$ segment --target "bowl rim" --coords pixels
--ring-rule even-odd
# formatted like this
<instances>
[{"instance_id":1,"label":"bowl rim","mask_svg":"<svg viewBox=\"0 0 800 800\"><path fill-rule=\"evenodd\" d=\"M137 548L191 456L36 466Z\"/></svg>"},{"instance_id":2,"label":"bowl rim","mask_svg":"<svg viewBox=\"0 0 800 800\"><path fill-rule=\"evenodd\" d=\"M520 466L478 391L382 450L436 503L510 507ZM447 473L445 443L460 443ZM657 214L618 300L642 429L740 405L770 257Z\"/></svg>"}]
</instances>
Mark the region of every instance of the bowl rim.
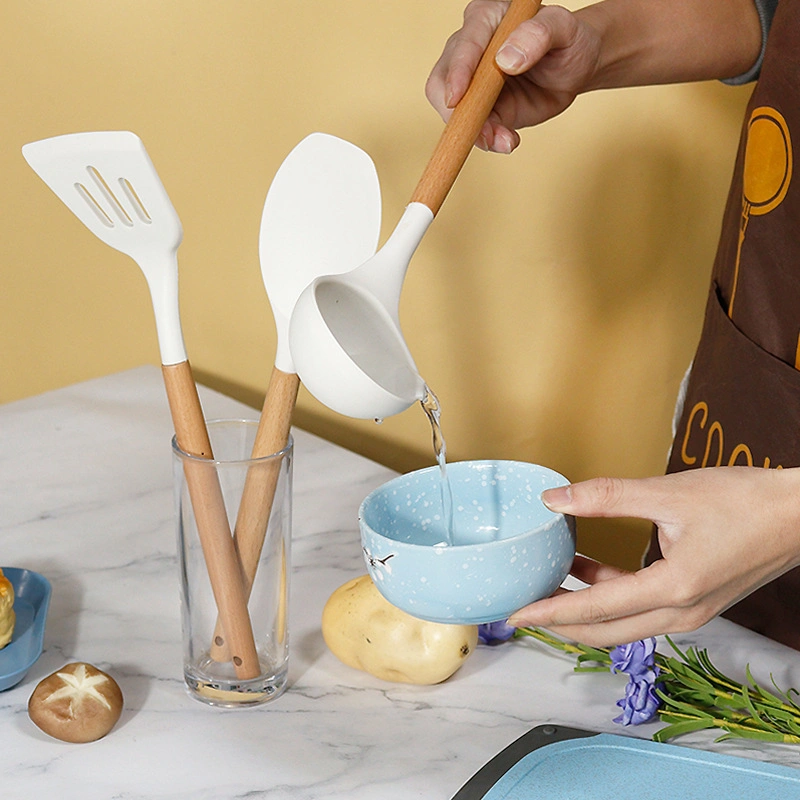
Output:
<instances>
[{"instance_id":1,"label":"bowl rim","mask_svg":"<svg viewBox=\"0 0 800 800\"><path fill-rule=\"evenodd\" d=\"M358 522L363 537L365 529L375 536L394 545L411 549L424 548L439 552L452 551L464 552L473 548L479 553L483 548L503 546L521 539L546 533L563 519L569 522L569 515L554 511L543 506L552 516L535 527L509 537L482 542L446 544L425 544L409 542L392 538L372 528L365 520L365 510L378 494L394 483L412 476L439 470L438 464L401 474L385 482L370 492L361 503L358 510ZM471 467L512 464L524 467L531 467L550 474L559 479L563 480L563 484L557 484L553 487L569 484L569 480L562 474L551 468L529 462L507 459L467 459L458 461L447 462L447 466L467 465Z\"/></svg>"}]
</instances>

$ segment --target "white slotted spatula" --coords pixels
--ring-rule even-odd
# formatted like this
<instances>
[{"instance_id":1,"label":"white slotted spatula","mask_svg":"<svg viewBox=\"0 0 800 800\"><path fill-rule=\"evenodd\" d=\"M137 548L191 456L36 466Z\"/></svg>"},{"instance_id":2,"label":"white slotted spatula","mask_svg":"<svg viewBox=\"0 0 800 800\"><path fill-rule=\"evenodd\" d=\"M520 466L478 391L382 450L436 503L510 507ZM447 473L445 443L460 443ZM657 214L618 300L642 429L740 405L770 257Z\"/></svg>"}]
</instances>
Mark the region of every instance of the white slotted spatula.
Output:
<instances>
[{"instance_id":1,"label":"white slotted spatula","mask_svg":"<svg viewBox=\"0 0 800 800\"><path fill-rule=\"evenodd\" d=\"M185 349L179 317L177 251L182 239L182 228L176 212L139 137L129 131L72 133L26 144L21 150L30 166L90 231L106 244L136 260L147 281L154 310L165 386L178 444L183 451L205 460L213 457L203 414ZM214 471L186 461L186 477L212 587L238 678L255 678L261 673L247 609L247 600L219 484Z\"/></svg>"}]
</instances>

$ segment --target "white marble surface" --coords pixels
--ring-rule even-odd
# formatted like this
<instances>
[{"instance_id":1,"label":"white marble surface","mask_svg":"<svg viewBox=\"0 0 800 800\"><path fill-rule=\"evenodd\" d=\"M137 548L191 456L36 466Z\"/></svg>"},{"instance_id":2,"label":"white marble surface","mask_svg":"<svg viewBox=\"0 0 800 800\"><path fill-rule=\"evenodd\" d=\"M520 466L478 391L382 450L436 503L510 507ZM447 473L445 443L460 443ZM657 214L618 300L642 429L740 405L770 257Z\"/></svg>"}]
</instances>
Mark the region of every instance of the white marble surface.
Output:
<instances>
[{"instance_id":1,"label":"white marble surface","mask_svg":"<svg viewBox=\"0 0 800 800\"><path fill-rule=\"evenodd\" d=\"M356 511L365 494L394 474L385 468L303 432L296 433L290 689L276 702L258 709L222 712L189 699L182 684L178 586L173 521L170 422L158 368L143 367L0 407L0 564L38 570L53 582L53 594L43 656L20 685L0 694L0 792L7 798L188 798L363 799L450 798L479 767L529 728L547 722L649 738L656 726L621 729L611 722L624 682L619 676L573 674L571 660L532 642L479 649L453 678L440 686L422 687L385 683L340 664L325 648L318 625L324 600L344 581L365 571L358 539ZM92 744L70 745L46 737L27 719L26 702L38 680L70 660L86 660L113 673L126 696L123 717L109 736ZM718 666L741 678L749 660L758 679L773 674L778 684L800 686L800 655L722 620L678 641L707 647ZM679 743L800 767L800 748L744 742L714 744L712 735L696 734ZM254 411L216 393L200 390L207 417L256 416Z\"/></svg>"}]
</instances>

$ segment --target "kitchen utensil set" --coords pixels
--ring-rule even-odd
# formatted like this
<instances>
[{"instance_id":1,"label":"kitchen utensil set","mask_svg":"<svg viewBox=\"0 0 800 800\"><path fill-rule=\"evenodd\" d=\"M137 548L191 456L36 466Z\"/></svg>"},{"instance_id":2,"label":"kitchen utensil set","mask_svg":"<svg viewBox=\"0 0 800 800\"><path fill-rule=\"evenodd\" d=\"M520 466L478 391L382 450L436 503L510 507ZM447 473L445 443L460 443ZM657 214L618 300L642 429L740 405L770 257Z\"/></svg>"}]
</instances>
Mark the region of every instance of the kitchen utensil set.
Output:
<instances>
[{"instance_id":1,"label":"kitchen utensil set","mask_svg":"<svg viewBox=\"0 0 800 800\"><path fill-rule=\"evenodd\" d=\"M371 159L354 145L332 136L312 133L289 154L277 173L267 195L262 216L259 246L262 276L276 323L277 351L253 451L255 459L284 449L300 381L327 406L350 416L379 418L402 411L422 396L425 388L401 333L398 316L399 296L409 261L452 186L503 85L504 76L493 62L498 47L516 25L534 15L540 0L513 0L478 68L467 94L456 107L395 231L377 254L381 209L379 183ZM140 139L131 132L91 132L59 136L24 145L22 153L32 168L88 229L103 242L135 259L147 281L154 311L164 380L178 447L191 456L184 469L219 618L211 647L212 658L232 662L238 679L256 678L261 669L246 605L269 518L277 478L262 470L246 483L233 534L230 528L217 475L202 462L214 458L184 343L179 316L177 251L183 237L180 221Z\"/></svg>"},{"instance_id":2,"label":"kitchen utensil set","mask_svg":"<svg viewBox=\"0 0 800 800\"><path fill-rule=\"evenodd\" d=\"M147 281L153 304L167 396L180 450L202 459L214 458L183 339L179 314L177 251L182 239L182 226L141 140L131 132L91 132L54 137L25 145L22 153L32 168L87 228L103 242L136 260ZM314 133L297 146L280 169L267 196L262 217L260 253L264 283L274 311L278 336L278 350L252 455L255 459L281 450L287 445L290 422L299 384L288 350L285 333L294 300L314 275L307 272L319 266L334 274L375 251L380 223L380 193L373 163L362 150L336 137ZM238 678L254 678L261 672L246 605L270 514L277 476L260 469L245 490L232 537L217 476L196 460L185 460L186 477L220 621L211 648L212 657L233 662Z\"/></svg>"}]
</instances>

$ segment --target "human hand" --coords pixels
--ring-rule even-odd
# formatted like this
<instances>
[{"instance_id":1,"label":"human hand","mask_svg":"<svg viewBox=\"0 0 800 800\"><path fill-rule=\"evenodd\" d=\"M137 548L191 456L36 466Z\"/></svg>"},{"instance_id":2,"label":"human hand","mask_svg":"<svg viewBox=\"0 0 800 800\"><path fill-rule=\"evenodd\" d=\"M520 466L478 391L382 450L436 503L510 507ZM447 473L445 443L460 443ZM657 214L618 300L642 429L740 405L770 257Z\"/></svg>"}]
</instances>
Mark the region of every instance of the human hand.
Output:
<instances>
[{"instance_id":1,"label":"human hand","mask_svg":"<svg viewBox=\"0 0 800 800\"><path fill-rule=\"evenodd\" d=\"M614 645L665 633L683 632L696 629L752 591L800 563L800 469L777 470L745 467L725 467L694 470L653 478L630 480L601 478L543 492L543 500L552 510L587 517L632 517L652 520L657 526L663 559L632 573L578 555L571 573L591 586L582 590L560 593L519 610L508 620L513 626L539 625L571 639L595 646Z\"/></svg>"},{"instance_id":2,"label":"human hand","mask_svg":"<svg viewBox=\"0 0 800 800\"><path fill-rule=\"evenodd\" d=\"M600 38L596 31L576 15L559 6L545 6L533 18L520 25L501 47L496 58L498 66L509 76L492 112L479 137L478 144L481 148L509 154L519 143L518 129L540 123L558 114L571 104L579 92L586 90L597 64L600 50ZM465 93L480 59L509 4L497 0L472 0L465 10L463 27L450 37L426 84L426 95L433 106L446 121Z\"/></svg>"}]
</instances>

